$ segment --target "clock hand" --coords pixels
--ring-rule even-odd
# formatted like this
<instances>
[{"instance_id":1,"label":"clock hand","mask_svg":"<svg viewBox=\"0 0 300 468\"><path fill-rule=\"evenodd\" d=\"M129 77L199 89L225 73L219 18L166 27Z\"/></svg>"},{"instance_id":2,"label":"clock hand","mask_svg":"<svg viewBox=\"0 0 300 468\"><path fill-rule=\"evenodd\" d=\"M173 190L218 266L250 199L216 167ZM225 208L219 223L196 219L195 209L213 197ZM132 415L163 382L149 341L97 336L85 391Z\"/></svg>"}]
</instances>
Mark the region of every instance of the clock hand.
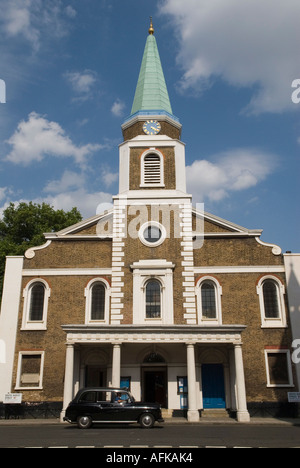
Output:
<instances>
[{"instance_id":1,"label":"clock hand","mask_svg":"<svg viewBox=\"0 0 300 468\"><path fill-rule=\"evenodd\" d=\"M152 130L157 131L157 128L153 127L151 127Z\"/></svg>"}]
</instances>

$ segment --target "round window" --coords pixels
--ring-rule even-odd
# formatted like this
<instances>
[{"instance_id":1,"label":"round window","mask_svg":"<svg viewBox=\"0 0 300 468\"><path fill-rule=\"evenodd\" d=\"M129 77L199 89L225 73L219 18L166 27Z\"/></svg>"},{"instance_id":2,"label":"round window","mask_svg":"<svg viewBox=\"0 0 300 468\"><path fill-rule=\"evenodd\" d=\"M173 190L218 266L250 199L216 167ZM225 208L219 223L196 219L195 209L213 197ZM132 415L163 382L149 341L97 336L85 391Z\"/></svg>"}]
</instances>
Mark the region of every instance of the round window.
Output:
<instances>
[{"instance_id":1,"label":"round window","mask_svg":"<svg viewBox=\"0 0 300 468\"><path fill-rule=\"evenodd\" d=\"M139 233L139 237L141 241L143 244L151 247L155 247L159 245L165 240L166 236L166 231L164 227L157 222L153 221L145 224L140 228Z\"/></svg>"},{"instance_id":2,"label":"round window","mask_svg":"<svg viewBox=\"0 0 300 468\"><path fill-rule=\"evenodd\" d=\"M158 226L149 225L151 226L147 226L145 230L144 231L143 236L146 241L150 243L154 243L158 242L161 238L162 237L162 233Z\"/></svg>"}]
</instances>

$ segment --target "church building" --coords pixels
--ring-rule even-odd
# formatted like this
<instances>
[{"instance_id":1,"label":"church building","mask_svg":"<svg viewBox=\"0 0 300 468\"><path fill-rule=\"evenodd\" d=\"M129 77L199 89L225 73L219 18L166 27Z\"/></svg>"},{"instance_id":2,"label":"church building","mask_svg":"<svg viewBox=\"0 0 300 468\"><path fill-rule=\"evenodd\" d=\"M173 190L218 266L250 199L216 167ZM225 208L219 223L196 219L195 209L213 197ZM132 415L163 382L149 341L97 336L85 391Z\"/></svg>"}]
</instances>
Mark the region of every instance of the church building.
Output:
<instances>
[{"instance_id":1,"label":"church building","mask_svg":"<svg viewBox=\"0 0 300 468\"><path fill-rule=\"evenodd\" d=\"M285 263L280 247L261 241L262 230L245 228L205 212L202 205L193 206L192 199L186 188L185 144L181 140L181 123L172 110L153 27L151 23L143 57L131 114L122 124L123 141L119 146L119 193L114 197L112 209L59 232L45 233L46 245L29 249L23 257L7 257L0 322L0 401L4 401L6 393L21 393L23 404L44 403L58 405L63 418L66 407L80 388L95 386L128 387L136 399L161 403L165 415L182 415L192 422L217 409L221 414L236 417L239 422L246 422L263 407L273 408L274 414L288 407L288 392L298 392L295 369L292 359L292 337L288 305Z\"/></svg>"}]
</instances>

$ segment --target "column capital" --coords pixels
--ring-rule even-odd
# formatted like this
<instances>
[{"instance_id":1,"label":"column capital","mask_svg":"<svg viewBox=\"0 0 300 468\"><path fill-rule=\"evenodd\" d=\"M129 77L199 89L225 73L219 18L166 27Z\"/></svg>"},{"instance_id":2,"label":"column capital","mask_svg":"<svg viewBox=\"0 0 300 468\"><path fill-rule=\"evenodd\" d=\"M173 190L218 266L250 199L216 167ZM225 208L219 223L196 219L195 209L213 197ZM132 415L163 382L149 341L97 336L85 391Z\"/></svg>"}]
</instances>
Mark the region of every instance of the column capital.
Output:
<instances>
[{"instance_id":1,"label":"column capital","mask_svg":"<svg viewBox=\"0 0 300 468\"><path fill-rule=\"evenodd\" d=\"M187 348L195 347L196 343L195 341L188 341L184 344L186 344Z\"/></svg>"},{"instance_id":2,"label":"column capital","mask_svg":"<svg viewBox=\"0 0 300 468\"><path fill-rule=\"evenodd\" d=\"M73 348L75 345L75 343L71 342L67 342L66 345L67 348Z\"/></svg>"},{"instance_id":3,"label":"column capital","mask_svg":"<svg viewBox=\"0 0 300 468\"><path fill-rule=\"evenodd\" d=\"M239 343L234 343L234 347L237 348L241 348L243 344L241 342Z\"/></svg>"}]
</instances>

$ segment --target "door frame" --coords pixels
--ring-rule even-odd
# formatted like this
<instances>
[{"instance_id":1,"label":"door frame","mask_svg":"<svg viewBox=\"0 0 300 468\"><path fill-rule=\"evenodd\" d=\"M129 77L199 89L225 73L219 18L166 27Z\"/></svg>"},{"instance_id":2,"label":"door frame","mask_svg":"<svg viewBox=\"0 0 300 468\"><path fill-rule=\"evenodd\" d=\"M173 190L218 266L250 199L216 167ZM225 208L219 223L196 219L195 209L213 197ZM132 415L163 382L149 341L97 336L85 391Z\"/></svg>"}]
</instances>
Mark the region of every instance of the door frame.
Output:
<instances>
[{"instance_id":1,"label":"door frame","mask_svg":"<svg viewBox=\"0 0 300 468\"><path fill-rule=\"evenodd\" d=\"M146 394L145 381L146 383L145 374L148 372L163 372L165 376L164 388L166 405L165 406L167 410L168 406L168 366L165 364L144 364L141 368L141 390L142 400L144 401L146 400L145 396Z\"/></svg>"},{"instance_id":2,"label":"door frame","mask_svg":"<svg viewBox=\"0 0 300 468\"><path fill-rule=\"evenodd\" d=\"M220 363L203 363L201 366L201 383L202 399L202 403L203 409L226 409L227 405L226 390L226 380L225 369L224 364ZM221 397L223 401L222 405L210 406L206 406L205 401L205 397L206 399L204 392L205 391L204 387L203 368L205 366L210 366L211 368L215 367L216 368L222 368L222 373L223 379L222 384L222 388L220 388L220 399L221 401ZM221 395L222 392L222 396Z\"/></svg>"},{"instance_id":3,"label":"door frame","mask_svg":"<svg viewBox=\"0 0 300 468\"><path fill-rule=\"evenodd\" d=\"M93 370L98 372L100 376L100 373L104 374L103 375L103 385L97 384L99 385L94 385L92 386L101 387L106 387L107 385L107 368L103 366L95 365L91 364L93 365L87 365L85 366L84 385L86 387L88 386L89 370Z\"/></svg>"}]
</instances>

